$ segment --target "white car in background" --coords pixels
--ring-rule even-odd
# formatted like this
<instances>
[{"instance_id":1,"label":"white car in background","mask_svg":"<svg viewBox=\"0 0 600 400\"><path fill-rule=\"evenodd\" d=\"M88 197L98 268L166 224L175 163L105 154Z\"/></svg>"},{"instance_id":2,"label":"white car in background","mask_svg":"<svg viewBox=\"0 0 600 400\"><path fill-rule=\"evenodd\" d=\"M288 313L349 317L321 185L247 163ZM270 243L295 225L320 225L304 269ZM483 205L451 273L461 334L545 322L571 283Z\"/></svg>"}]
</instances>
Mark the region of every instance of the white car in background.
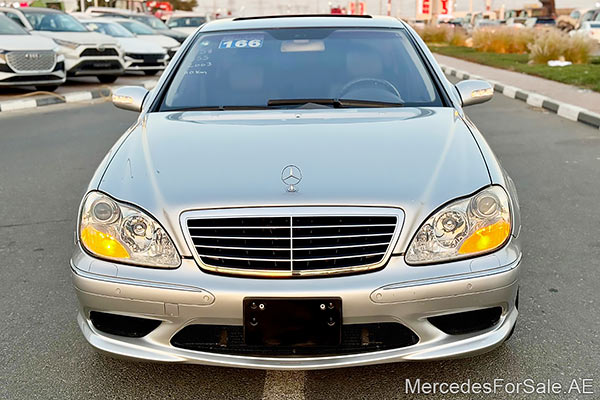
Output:
<instances>
[{"instance_id":1,"label":"white car in background","mask_svg":"<svg viewBox=\"0 0 600 400\"><path fill-rule=\"evenodd\" d=\"M0 86L18 86L33 85L38 90L53 91L65 81L64 57L56 52L58 46L50 39L31 36L27 31L0 12Z\"/></svg>"},{"instance_id":2,"label":"white car in background","mask_svg":"<svg viewBox=\"0 0 600 400\"><path fill-rule=\"evenodd\" d=\"M87 15L89 18L101 16L114 17L119 17L136 20L148 26L162 35L170 37L181 43L186 39L187 35L172 29L168 28L166 24L160 19L153 15L149 15L142 12L134 12L124 9L112 7L97 7L88 7L84 13L77 13Z\"/></svg>"},{"instance_id":3,"label":"white car in background","mask_svg":"<svg viewBox=\"0 0 600 400\"><path fill-rule=\"evenodd\" d=\"M81 21L89 30L111 36L118 41L124 53L125 68L126 72L143 72L147 75L154 75L158 72L164 70L168 62L169 58L165 49L159 45L151 42L140 39L121 25L103 18L101 19L83 20Z\"/></svg>"},{"instance_id":4,"label":"white car in background","mask_svg":"<svg viewBox=\"0 0 600 400\"><path fill-rule=\"evenodd\" d=\"M28 7L19 9L11 8L0 8L1 12L36 35L53 39L59 46L58 52L64 56L67 76L96 76L101 83L113 83L124 71L124 67L121 49L117 41L112 37L89 31L76 19L70 15L57 10L41 8Z\"/></svg>"},{"instance_id":5,"label":"white car in background","mask_svg":"<svg viewBox=\"0 0 600 400\"><path fill-rule=\"evenodd\" d=\"M104 17L103 20L115 22L119 24L138 37L139 39L159 45L166 51L170 58L172 58L180 47L180 43L174 39L160 34L156 31L142 23L131 19L121 18L116 18Z\"/></svg>"},{"instance_id":6,"label":"white car in background","mask_svg":"<svg viewBox=\"0 0 600 400\"><path fill-rule=\"evenodd\" d=\"M600 21L584 21L579 29L570 31L569 34L572 35L581 35L589 38L596 41L598 43L600 43Z\"/></svg>"},{"instance_id":7,"label":"white car in background","mask_svg":"<svg viewBox=\"0 0 600 400\"><path fill-rule=\"evenodd\" d=\"M207 22L207 19L205 15L197 13L177 13L170 16L166 23L168 27L172 29L189 35L195 32L199 27Z\"/></svg>"}]
</instances>

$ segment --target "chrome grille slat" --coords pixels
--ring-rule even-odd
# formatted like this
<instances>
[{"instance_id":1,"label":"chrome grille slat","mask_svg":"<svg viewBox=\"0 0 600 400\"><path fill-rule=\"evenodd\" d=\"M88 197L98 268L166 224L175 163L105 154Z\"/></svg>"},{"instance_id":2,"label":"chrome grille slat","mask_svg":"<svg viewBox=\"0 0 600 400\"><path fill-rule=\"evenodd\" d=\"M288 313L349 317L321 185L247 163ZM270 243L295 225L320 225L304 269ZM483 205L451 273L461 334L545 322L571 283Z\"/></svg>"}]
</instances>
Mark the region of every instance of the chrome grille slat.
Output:
<instances>
[{"instance_id":1,"label":"chrome grille slat","mask_svg":"<svg viewBox=\"0 0 600 400\"><path fill-rule=\"evenodd\" d=\"M372 224L370 225L332 225L304 226L295 226L292 228L297 229L308 228L312 229L325 228L345 228L368 227L395 227L395 224L382 224L380 225ZM259 226L219 226L218 229L265 229L265 227ZM289 226L269 226L269 229L289 229ZM215 229L215 227L190 227L190 229Z\"/></svg>"},{"instance_id":2,"label":"chrome grille slat","mask_svg":"<svg viewBox=\"0 0 600 400\"><path fill-rule=\"evenodd\" d=\"M331 207L339 214L326 215L328 208L318 209L324 213L313 216L307 213L312 209L299 209L299 215L295 215L292 209L289 213L269 215L269 209L261 209L253 216L254 209L247 212L251 215L235 216L236 210L230 216L227 210L208 212L209 216L202 216L203 212L197 212L200 216L182 218L186 231L186 235L201 267L215 272L265 276L301 276L355 272L381 267L390 256L394 239L398 235L400 211L392 209L369 215L371 209L363 207L364 214L343 213L348 209Z\"/></svg>"},{"instance_id":3,"label":"chrome grille slat","mask_svg":"<svg viewBox=\"0 0 600 400\"><path fill-rule=\"evenodd\" d=\"M375 243L352 245L333 246L317 247L294 247L294 251L313 250L340 249L346 248L367 247L386 245L390 242L378 242L380 243ZM206 245L194 245L195 248L215 248L222 249L245 250L258 250L273 251L288 250L289 247L282 248L272 247L250 247L220 246L214 245L210 246Z\"/></svg>"},{"instance_id":4,"label":"chrome grille slat","mask_svg":"<svg viewBox=\"0 0 600 400\"><path fill-rule=\"evenodd\" d=\"M378 234L354 235L345 235L323 236L312 236L308 237L302 236L299 237L295 236L294 240L315 239L345 238L367 237L386 236L392 236L394 233L380 233ZM255 237L251 236L249 237L217 236L204 236L190 235L190 237L195 238L223 239L230 239L251 240L255 239L260 240L289 240L291 237Z\"/></svg>"},{"instance_id":5,"label":"chrome grille slat","mask_svg":"<svg viewBox=\"0 0 600 400\"><path fill-rule=\"evenodd\" d=\"M6 60L9 67L14 71L20 73L45 73L53 71L56 65L56 54L52 51L15 51L6 53Z\"/></svg>"}]
</instances>

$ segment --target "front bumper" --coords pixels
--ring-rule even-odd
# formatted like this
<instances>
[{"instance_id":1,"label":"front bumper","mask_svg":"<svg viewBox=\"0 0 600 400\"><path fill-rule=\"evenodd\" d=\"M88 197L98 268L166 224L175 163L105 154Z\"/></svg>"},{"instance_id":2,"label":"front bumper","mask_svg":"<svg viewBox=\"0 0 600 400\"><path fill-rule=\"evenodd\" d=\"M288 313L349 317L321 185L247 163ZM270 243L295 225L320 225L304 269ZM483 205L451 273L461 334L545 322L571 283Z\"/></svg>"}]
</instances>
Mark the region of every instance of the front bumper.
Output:
<instances>
[{"instance_id":1,"label":"front bumper","mask_svg":"<svg viewBox=\"0 0 600 400\"><path fill-rule=\"evenodd\" d=\"M100 52L94 55L88 55L90 51L97 50L88 45L82 45L74 49L61 47L61 52L64 56L65 62L65 69L68 76L87 76L110 75L122 75L124 72L124 63L121 51L113 47L108 47L104 50L111 50L116 54L104 55Z\"/></svg>"},{"instance_id":2,"label":"front bumper","mask_svg":"<svg viewBox=\"0 0 600 400\"><path fill-rule=\"evenodd\" d=\"M62 60L58 62L53 70L49 72L15 72L9 68L6 64L0 64L0 86L18 86L41 85L60 85L66 81L64 67L64 63Z\"/></svg>"},{"instance_id":3,"label":"front bumper","mask_svg":"<svg viewBox=\"0 0 600 400\"><path fill-rule=\"evenodd\" d=\"M80 304L78 322L87 341L98 350L122 357L152 361L199 364L264 369L320 369L417 360L429 360L469 356L489 351L500 345L509 335L519 314L515 306L521 253L517 240L513 239L508 245L493 255L426 267L408 267L401 256L393 257L384 269L366 274L312 279L262 279L233 277L208 274L199 269L194 260L184 259L180 267L173 270L151 269L112 263L94 259L78 248L71 262L74 283ZM333 297L342 298L344 325L371 323L398 322L411 329L419 338L418 344L395 349L342 355L301 357L246 356L189 350L172 346L170 340L179 331L190 324L243 325L242 303L243 297ZM470 334L448 335L437 328L426 318L453 313L470 311L489 307L502 307L502 313L499 322L488 328ZM161 320L161 325L143 338L131 338L107 334L96 330L89 317L90 310Z\"/></svg>"}]
</instances>

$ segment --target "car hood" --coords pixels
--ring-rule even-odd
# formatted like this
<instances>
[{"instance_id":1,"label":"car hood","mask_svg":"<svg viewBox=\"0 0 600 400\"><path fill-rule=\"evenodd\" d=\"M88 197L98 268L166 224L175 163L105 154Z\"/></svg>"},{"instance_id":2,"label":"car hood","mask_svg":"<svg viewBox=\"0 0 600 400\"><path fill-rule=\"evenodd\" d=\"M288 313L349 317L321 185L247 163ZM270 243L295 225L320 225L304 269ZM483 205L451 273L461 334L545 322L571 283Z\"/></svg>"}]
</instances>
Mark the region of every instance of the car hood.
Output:
<instances>
[{"instance_id":1,"label":"car hood","mask_svg":"<svg viewBox=\"0 0 600 400\"><path fill-rule=\"evenodd\" d=\"M407 108L390 111L378 109L232 112L176 112L148 114L132 131L113 157L99 184L99 189L119 199L139 205L161 221L182 246L184 242L179 225L180 214L185 210L239 207L272 206L374 206L403 208L405 215L405 225L414 230L434 210L449 200L472 193L490 183L487 167L471 132L452 108ZM290 193L282 180L282 169L291 164L299 167L303 176L296 192Z\"/></svg>"},{"instance_id":2,"label":"car hood","mask_svg":"<svg viewBox=\"0 0 600 400\"><path fill-rule=\"evenodd\" d=\"M49 38L44 38L31 35L0 35L0 50L13 51L21 51L44 50L52 50L57 48L57 44Z\"/></svg>"},{"instance_id":3,"label":"car hood","mask_svg":"<svg viewBox=\"0 0 600 400\"><path fill-rule=\"evenodd\" d=\"M139 35L138 38L145 41L154 43L164 48L169 49L179 47L180 43L176 40L170 37L162 35Z\"/></svg>"},{"instance_id":4,"label":"car hood","mask_svg":"<svg viewBox=\"0 0 600 400\"><path fill-rule=\"evenodd\" d=\"M34 31L38 35L43 36L55 39L63 40L84 45L116 45L117 41L112 37L94 32L62 32L40 31Z\"/></svg>"},{"instance_id":5,"label":"car hood","mask_svg":"<svg viewBox=\"0 0 600 400\"><path fill-rule=\"evenodd\" d=\"M118 41L122 48L125 53L144 54L166 54L165 49L159 45L148 41L141 40L138 38L117 38Z\"/></svg>"}]
</instances>

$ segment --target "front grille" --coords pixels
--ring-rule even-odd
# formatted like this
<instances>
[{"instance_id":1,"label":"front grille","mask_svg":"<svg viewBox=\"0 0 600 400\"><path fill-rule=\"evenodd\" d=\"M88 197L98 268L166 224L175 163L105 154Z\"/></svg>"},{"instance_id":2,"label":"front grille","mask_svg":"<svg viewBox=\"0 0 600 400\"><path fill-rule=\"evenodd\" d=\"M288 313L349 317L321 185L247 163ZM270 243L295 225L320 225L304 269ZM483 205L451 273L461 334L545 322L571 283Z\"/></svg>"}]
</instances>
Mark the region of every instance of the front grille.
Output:
<instances>
[{"instance_id":1,"label":"front grille","mask_svg":"<svg viewBox=\"0 0 600 400\"><path fill-rule=\"evenodd\" d=\"M113 48L100 48L102 49L94 48L87 48L81 53L81 57L91 56L92 57L113 56L117 56L119 55L117 50Z\"/></svg>"},{"instance_id":2,"label":"front grille","mask_svg":"<svg viewBox=\"0 0 600 400\"><path fill-rule=\"evenodd\" d=\"M75 74L79 72L86 72L114 70L117 71L122 70L122 66L120 62L116 60L86 60L77 65L74 69L69 71L71 74Z\"/></svg>"},{"instance_id":3,"label":"front grille","mask_svg":"<svg viewBox=\"0 0 600 400\"><path fill-rule=\"evenodd\" d=\"M142 54L128 53L127 56L134 59L138 61L142 61L146 63L156 63L160 60L162 60L166 58L166 54Z\"/></svg>"},{"instance_id":4,"label":"front grille","mask_svg":"<svg viewBox=\"0 0 600 400\"><path fill-rule=\"evenodd\" d=\"M136 338L144 337L155 329L160 325L161 321L157 320L113 314L101 312L91 311L90 314L90 319L95 328L100 331L106 333L120 336Z\"/></svg>"},{"instance_id":5,"label":"front grille","mask_svg":"<svg viewBox=\"0 0 600 400\"><path fill-rule=\"evenodd\" d=\"M428 321L446 334L453 335L467 334L487 329L497 324L501 317L502 311L502 307L494 307L489 308L450 314L428 318Z\"/></svg>"},{"instance_id":6,"label":"front grille","mask_svg":"<svg viewBox=\"0 0 600 400\"><path fill-rule=\"evenodd\" d=\"M341 344L337 346L316 346L312 347L296 346L281 346L245 345L242 326L208 325L189 325L172 337L171 344L175 347L204 352L250 356L273 356L288 357L311 356L326 356L365 353L407 347L418 343L419 337L411 330L400 323L373 323L365 324L342 325L342 331Z\"/></svg>"},{"instance_id":7,"label":"front grille","mask_svg":"<svg viewBox=\"0 0 600 400\"><path fill-rule=\"evenodd\" d=\"M15 72L49 72L54 69L56 62L56 54L52 51L19 51L15 52L10 52L6 54L7 65Z\"/></svg>"},{"instance_id":8,"label":"front grille","mask_svg":"<svg viewBox=\"0 0 600 400\"><path fill-rule=\"evenodd\" d=\"M283 216L228 217L210 218L190 218L186 220L190 239L203 266L210 270L221 272L275 276L301 276L329 273L355 272L382 266L389 252L398 224L398 217L394 215L340 215L318 216L303 215L299 216Z\"/></svg>"},{"instance_id":9,"label":"front grille","mask_svg":"<svg viewBox=\"0 0 600 400\"><path fill-rule=\"evenodd\" d=\"M28 82L41 82L45 81L61 83L61 78L54 75L28 75L24 76L22 75L20 76L15 76L5 79L1 80L0 82L9 82L13 83Z\"/></svg>"}]
</instances>

